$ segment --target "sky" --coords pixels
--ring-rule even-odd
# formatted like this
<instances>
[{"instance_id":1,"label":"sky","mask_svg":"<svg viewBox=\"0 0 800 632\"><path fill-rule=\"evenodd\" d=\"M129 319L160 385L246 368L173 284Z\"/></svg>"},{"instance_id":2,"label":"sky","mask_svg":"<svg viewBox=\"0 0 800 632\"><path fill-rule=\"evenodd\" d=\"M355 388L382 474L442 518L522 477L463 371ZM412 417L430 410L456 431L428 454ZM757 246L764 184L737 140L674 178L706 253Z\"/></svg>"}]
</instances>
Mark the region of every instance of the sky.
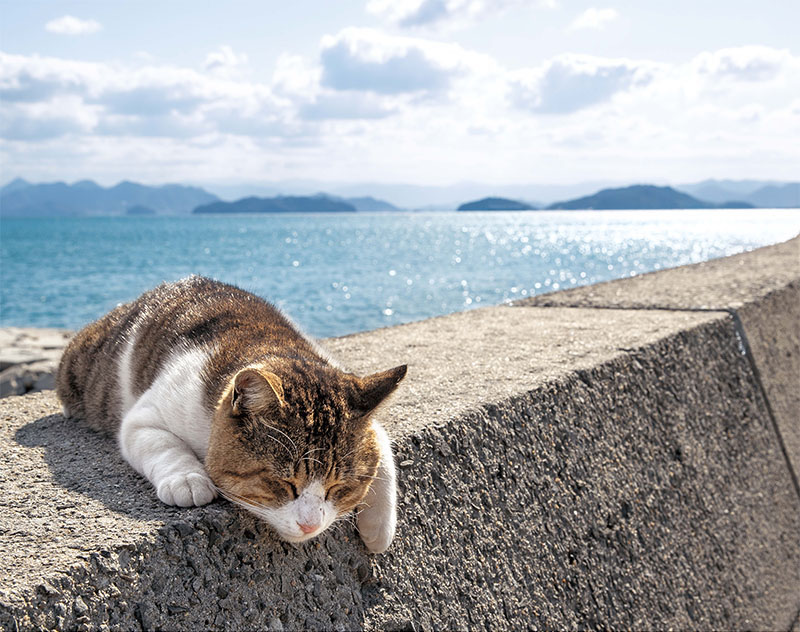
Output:
<instances>
[{"instance_id":1,"label":"sky","mask_svg":"<svg viewBox=\"0 0 800 632\"><path fill-rule=\"evenodd\" d=\"M796 0L672 0L325 0L196 2L0 0L0 182L20 176L32 181L93 179L106 186L127 179L153 184L172 182L227 185L303 180L337 183L408 183L431 186L476 182L503 185L592 181L679 183L711 178L793 180L800 178L800 3Z\"/></svg>"}]
</instances>

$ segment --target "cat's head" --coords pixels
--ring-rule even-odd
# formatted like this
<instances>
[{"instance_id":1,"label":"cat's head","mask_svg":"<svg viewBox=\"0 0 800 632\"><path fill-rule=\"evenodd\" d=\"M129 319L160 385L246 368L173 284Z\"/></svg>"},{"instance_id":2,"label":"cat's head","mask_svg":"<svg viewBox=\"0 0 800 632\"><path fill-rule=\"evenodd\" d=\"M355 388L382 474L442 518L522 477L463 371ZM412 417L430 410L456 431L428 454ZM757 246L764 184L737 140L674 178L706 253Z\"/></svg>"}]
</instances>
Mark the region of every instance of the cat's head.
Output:
<instances>
[{"instance_id":1,"label":"cat's head","mask_svg":"<svg viewBox=\"0 0 800 632\"><path fill-rule=\"evenodd\" d=\"M208 473L223 495L265 520L287 541L299 542L318 535L340 517L354 509L364 498L377 472L380 455L376 434L371 426L370 415L395 388L406 373L406 365L363 378L342 372L328 365L297 361L285 361L278 365L249 367L238 372L219 401L215 414L206 462Z\"/></svg>"}]
</instances>

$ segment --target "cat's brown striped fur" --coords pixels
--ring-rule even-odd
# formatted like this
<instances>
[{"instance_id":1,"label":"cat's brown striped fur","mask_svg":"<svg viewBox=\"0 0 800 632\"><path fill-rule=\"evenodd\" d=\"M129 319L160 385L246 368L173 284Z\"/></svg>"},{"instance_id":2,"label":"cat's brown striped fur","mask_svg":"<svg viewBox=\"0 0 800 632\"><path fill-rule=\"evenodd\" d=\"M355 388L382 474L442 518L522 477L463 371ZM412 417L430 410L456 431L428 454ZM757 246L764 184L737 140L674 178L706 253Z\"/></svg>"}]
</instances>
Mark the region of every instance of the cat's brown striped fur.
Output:
<instances>
[{"instance_id":1,"label":"cat's brown striped fur","mask_svg":"<svg viewBox=\"0 0 800 632\"><path fill-rule=\"evenodd\" d=\"M58 393L69 415L85 419L94 429L119 433L124 456L152 480L164 502L187 497L183 485L190 491L189 499L210 499L209 492L198 487L201 476L209 475L216 491L251 508L283 508L299 498L322 496L340 515L358 506L372 487L375 495L381 484L371 485L389 466L393 485L394 469L384 431L371 422L370 413L389 395L406 373L405 365L364 379L340 370L278 310L259 297L230 285L197 276L154 288L131 303L119 307L77 334L64 352L57 380ZM168 400L182 387L180 372L184 366L197 366L199 375L185 376L198 402L166 402L185 417L187 409L209 427L192 428L192 420L156 419L160 398ZM159 460L159 443L184 458L181 441L194 449L194 455L205 471L190 467L180 481L170 464ZM148 472L159 467L168 472L162 476Z\"/></svg>"}]
</instances>

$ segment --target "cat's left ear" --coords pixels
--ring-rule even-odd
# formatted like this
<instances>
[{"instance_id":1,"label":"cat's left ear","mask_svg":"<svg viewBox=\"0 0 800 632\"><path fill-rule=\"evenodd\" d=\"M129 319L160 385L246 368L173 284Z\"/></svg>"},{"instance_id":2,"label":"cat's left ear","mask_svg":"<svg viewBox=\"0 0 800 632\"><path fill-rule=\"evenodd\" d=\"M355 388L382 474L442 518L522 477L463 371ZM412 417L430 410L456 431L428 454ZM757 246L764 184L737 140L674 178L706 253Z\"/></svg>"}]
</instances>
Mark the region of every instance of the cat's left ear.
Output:
<instances>
[{"instance_id":1,"label":"cat's left ear","mask_svg":"<svg viewBox=\"0 0 800 632\"><path fill-rule=\"evenodd\" d=\"M264 412L272 408L282 406L284 402L284 393L280 378L275 374L265 371L260 371L254 368L247 368L242 370L234 377L231 395L231 404L233 415L241 415L247 412Z\"/></svg>"},{"instance_id":2,"label":"cat's left ear","mask_svg":"<svg viewBox=\"0 0 800 632\"><path fill-rule=\"evenodd\" d=\"M354 408L360 415L366 415L377 407L397 386L406 374L407 370L407 365L403 365L375 374L359 379L359 390L353 403Z\"/></svg>"}]
</instances>

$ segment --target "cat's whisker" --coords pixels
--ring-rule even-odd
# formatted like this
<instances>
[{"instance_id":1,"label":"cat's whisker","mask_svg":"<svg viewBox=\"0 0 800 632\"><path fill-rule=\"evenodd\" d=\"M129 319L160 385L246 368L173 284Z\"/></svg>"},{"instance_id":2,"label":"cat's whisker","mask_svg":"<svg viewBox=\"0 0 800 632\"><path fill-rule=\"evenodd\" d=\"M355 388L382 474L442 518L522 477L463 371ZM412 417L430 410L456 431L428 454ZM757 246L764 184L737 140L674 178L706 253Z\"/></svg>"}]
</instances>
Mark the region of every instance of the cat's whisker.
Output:
<instances>
[{"instance_id":1,"label":"cat's whisker","mask_svg":"<svg viewBox=\"0 0 800 632\"><path fill-rule=\"evenodd\" d=\"M279 433L287 439L290 443L294 449L294 452L289 451L287 447L286 449L294 459L298 451L297 447L295 443L290 436L278 428L274 426L269 425L265 424L265 427L271 430L273 430Z\"/></svg>"},{"instance_id":2,"label":"cat's whisker","mask_svg":"<svg viewBox=\"0 0 800 632\"><path fill-rule=\"evenodd\" d=\"M341 457L340 456L341 460L343 460L347 458L347 457L356 452L358 448L355 448L347 453Z\"/></svg>"},{"instance_id":3,"label":"cat's whisker","mask_svg":"<svg viewBox=\"0 0 800 632\"><path fill-rule=\"evenodd\" d=\"M301 460L309 454L318 451L323 451L326 449L318 447L316 448L312 448L306 451L300 458Z\"/></svg>"},{"instance_id":4,"label":"cat's whisker","mask_svg":"<svg viewBox=\"0 0 800 632\"><path fill-rule=\"evenodd\" d=\"M343 524L342 522L337 520L329 526L329 529L331 529L335 532L338 533L342 531Z\"/></svg>"},{"instance_id":5,"label":"cat's whisker","mask_svg":"<svg viewBox=\"0 0 800 632\"><path fill-rule=\"evenodd\" d=\"M311 457L300 458L301 461L310 461L315 462L321 465L323 465L323 463L317 459L315 459Z\"/></svg>"},{"instance_id":6,"label":"cat's whisker","mask_svg":"<svg viewBox=\"0 0 800 632\"><path fill-rule=\"evenodd\" d=\"M390 482L387 478L381 476L375 475L371 475L357 474L351 471L346 471L341 474L344 476L352 476L356 477L360 479L381 480L381 481Z\"/></svg>"},{"instance_id":7,"label":"cat's whisker","mask_svg":"<svg viewBox=\"0 0 800 632\"><path fill-rule=\"evenodd\" d=\"M222 489L215 485L215 487L221 496L234 503L246 508L265 509L271 509L266 505L262 504L240 496Z\"/></svg>"},{"instance_id":8,"label":"cat's whisker","mask_svg":"<svg viewBox=\"0 0 800 632\"><path fill-rule=\"evenodd\" d=\"M350 513L342 516L337 517L331 526L336 526L337 530L341 530L344 526L345 522L354 526L355 526L355 522L351 519Z\"/></svg>"},{"instance_id":9,"label":"cat's whisker","mask_svg":"<svg viewBox=\"0 0 800 632\"><path fill-rule=\"evenodd\" d=\"M265 435L266 437L271 439L277 443L286 450L289 455L293 458L293 454L294 454L285 444L276 438L270 435Z\"/></svg>"}]
</instances>

